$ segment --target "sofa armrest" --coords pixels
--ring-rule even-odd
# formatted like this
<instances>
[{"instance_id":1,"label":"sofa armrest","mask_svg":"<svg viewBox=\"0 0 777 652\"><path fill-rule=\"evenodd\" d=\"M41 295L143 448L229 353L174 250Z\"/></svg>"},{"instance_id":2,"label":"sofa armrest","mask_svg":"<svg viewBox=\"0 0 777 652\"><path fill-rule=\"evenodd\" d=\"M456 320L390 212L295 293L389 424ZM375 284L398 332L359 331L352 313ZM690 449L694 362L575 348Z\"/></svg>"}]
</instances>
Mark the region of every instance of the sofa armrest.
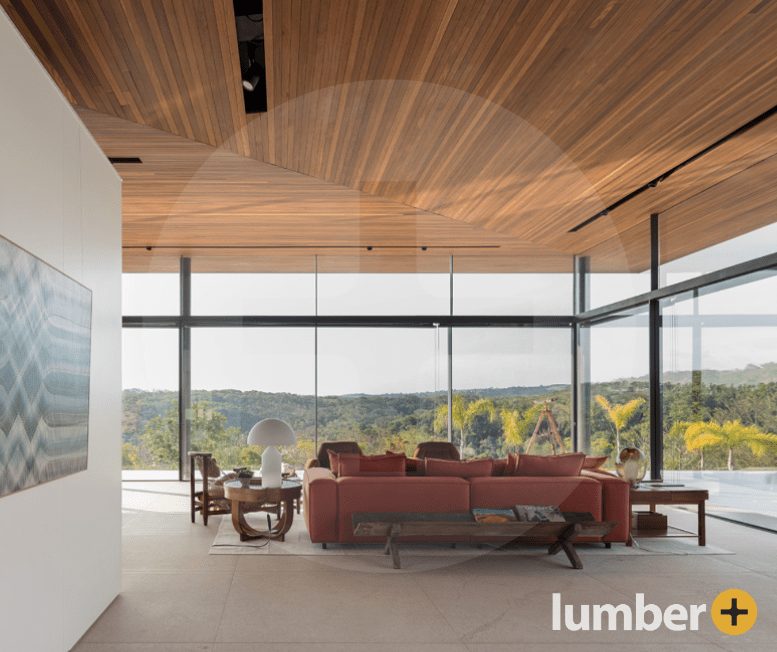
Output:
<instances>
[{"instance_id":1,"label":"sofa armrest","mask_svg":"<svg viewBox=\"0 0 777 652\"><path fill-rule=\"evenodd\" d=\"M305 523L312 542L317 543L338 542L338 487L336 478L329 469L318 467L305 468L303 475L303 494Z\"/></svg>"},{"instance_id":2,"label":"sofa armrest","mask_svg":"<svg viewBox=\"0 0 777 652\"><path fill-rule=\"evenodd\" d=\"M603 537L603 541L627 542L629 530L629 521L631 517L630 500L630 486L628 482L608 472L599 470L584 470L580 474L598 480L603 486L603 521L617 521L618 525L607 535Z\"/></svg>"}]
</instances>

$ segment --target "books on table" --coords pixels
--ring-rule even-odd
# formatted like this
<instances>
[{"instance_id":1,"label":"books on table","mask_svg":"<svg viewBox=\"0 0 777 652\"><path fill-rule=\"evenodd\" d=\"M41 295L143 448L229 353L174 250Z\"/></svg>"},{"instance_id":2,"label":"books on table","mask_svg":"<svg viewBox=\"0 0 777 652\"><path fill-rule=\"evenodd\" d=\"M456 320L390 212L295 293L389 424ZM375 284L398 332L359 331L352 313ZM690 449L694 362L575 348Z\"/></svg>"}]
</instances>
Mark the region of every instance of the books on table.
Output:
<instances>
[{"instance_id":1,"label":"books on table","mask_svg":"<svg viewBox=\"0 0 777 652\"><path fill-rule=\"evenodd\" d=\"M484 523L496 523L517 522L516 514L510 509L472 508L472 512L474 517L477 522Z\"/></svg>"},{"instance_id":2,"label":"books on table","mask_svg":"<svg viewBox=\"0 0 777 652\"><path fill-rule=\"evenodd\" d=\"M514 509L517 516L517 520L521 521L540 522L564 522L565 518L557 506L539 505L515 505Z\"/></svg>"}]
</instances>

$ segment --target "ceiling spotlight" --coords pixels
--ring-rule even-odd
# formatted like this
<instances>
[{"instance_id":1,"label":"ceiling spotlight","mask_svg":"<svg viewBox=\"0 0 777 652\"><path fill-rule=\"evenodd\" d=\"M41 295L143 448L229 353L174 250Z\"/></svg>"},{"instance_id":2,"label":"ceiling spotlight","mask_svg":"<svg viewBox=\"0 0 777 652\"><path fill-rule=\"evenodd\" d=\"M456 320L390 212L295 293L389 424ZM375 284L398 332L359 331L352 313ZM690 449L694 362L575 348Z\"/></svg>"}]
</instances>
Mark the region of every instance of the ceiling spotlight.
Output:
<instances>
[{"instance_id":1,"label":"ceiling spotlight","mask_svg":"<svg viewBox=\"0 0 777 652\"><path fill-rule=\"evenodd\" d=\"M423 251L427 251L427 247L426 246L422 246L421 249Z\"/></svg>"},{"instance_id":2,"label":"ceiling spotlight","mask_svg":"<svg viewBox=\"0 0 777 652\"><path fill-rule=\"evenodd\" d=\"M255 60L254 62L243 75L242 85L246 91L252 92L257 88L264 73L263 69Z\"/></svg>"},{"instance_id":3,"label":"ceiling spotlight","mask_svg":"<svg viewBox=\"0 0 777 652\"><path fill-rule=\"evenodd\" d=\"M373 247L372 246L368 246L367 248L366 246L367 251L372 251Z\"/></svg>"}]
</instances>

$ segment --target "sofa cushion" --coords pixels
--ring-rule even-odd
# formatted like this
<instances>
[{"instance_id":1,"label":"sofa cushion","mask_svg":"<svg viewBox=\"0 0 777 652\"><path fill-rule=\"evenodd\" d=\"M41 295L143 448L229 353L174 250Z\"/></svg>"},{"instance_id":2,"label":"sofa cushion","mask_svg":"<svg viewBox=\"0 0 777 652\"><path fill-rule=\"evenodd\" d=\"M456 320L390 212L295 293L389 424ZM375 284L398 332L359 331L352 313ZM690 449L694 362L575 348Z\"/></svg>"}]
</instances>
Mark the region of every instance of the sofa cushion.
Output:
<instances>
[{"instance_id":1,"label":"sofa cushion","mask_svg":"<svg viewBox=\"0 0 777 652\"><path fill-rule=\"evenodd\" d=\"M507 459L495 459L494 462L491 475L494 477L499 477L504 476L507 463Z\"/></svg>"},{"instance_id":2,"label":"sofa cushion","mask_svg":"<svg viewBox=\"0 0 777 652\"><path fill-rule=\"evenodd\" d=\"M482 477L469 479L471 487L471 508L491 508L508 509L516 505L556 505L563 511L588 512L592 514L595 520L601 520L603 511L603 499L602 484L593 478L580 475L571 477L553 476L542 476Z\"/></svg>"},{"instance_id":3,"label":"sofa cushion","mask_svg":"<svg viewBox=\"0 0 777 652\"><path fill-rule=\"evenodd\" d=\"M508 453L507 464L503 476L511 476L515 474L515 469L517 464L517 460L518 456L516 454Z\"/></svg>"},{"instance_id":4,"label":"sofa cushion","mask_svg":"<svg viewBox=\"0 0 777 652\"><path fill-rule=\"evenodd\" d=\"M427 476L437 476L458 477L465 478L491 476L493 465L493 459L490 457L463 461L445 460L433 458L425 458L425 468Z\"/></svg>"},{"instance_id":5,"label":"sofa cushion","mask_svg":"<svg viewBox=\"0 0 777 652\"><path fill-rule=\"evenodd\" d=\"M424 475L424 460L412 457L408 457L403 453L397 453L392 451L386 450L385 454L388 455L401 456L405 461L405 467L406 475Z\"/></svg>"},{"instance_id":6,"label":"sofa cushion","mask_svg":"<svg viewBox=\"0 0 777 652\"><path fill-rule=\"evenodd\" d=\"M519 454L514 476L579 476L585 460L585 453L571 453L566 454L546 456Z\"/></svg>"},{"instance_id":7,"label":"sofa cushion","mask_svg":"<svg viewBox=\"0 0 777 652\"><path fill-rule=\"evenodd\" d=\"M600 469L607 460L609 459L608 456L586 456L583 466L583 469L589 470L593 470Z\"/></svg>"},{"instance_id":8,"label":"sofa cushion","mask_svg":"<svg viewBox=\"0 0 777 652\"><path fill-rule=\"evenodd\" d=\"M394 475L405 476L405 455L364 455L340 454L337 461L338 465L338 477L347 477L365 475L379 476Z\"/></svg>"}]
</instances>

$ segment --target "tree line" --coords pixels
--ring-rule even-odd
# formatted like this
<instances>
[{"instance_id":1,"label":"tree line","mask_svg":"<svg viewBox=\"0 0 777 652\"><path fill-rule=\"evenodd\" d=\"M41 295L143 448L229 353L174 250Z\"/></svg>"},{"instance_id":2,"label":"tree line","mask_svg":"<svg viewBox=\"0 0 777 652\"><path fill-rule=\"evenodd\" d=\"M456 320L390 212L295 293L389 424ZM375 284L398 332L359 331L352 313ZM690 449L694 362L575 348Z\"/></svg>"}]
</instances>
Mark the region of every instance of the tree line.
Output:
<instances>
[{"instance_id":1,"label":"tree line","mask_svg":"<svg viewBox=\"0 0 777 652\"><path fill-rule=\"evenodd\" d=\"M664 469L777 468L777 382L735 386L697 383L663 384L664 440ZM270 416L286 420L297 433L298 445L284 452L284 460L299 469L314 454L315 418L314 397L293 394L222 390L192 392L192 450L211 450L223 468L260 465L260 451L245 445L246 434L255 423ZM387 449L412 455L418 442L447 438L448 405L446 395L318 397L318 440L357 440L365 453L382 453ZM496 396L492 388L485 397L475 393L454 393L452 409L454 438L466 457L492 456L503 457L509 452L524 452L542 411L541 402L552 398L551 410L566 450L571 450L569 388L530 396ZM178 420L177 392L124 391L123 468L177 468ZM648 383L637 380L592 384L590 454L607 456L611 469L618 451L625 445L649 451ZM548 423L541 424L531 453L546 454L552 452Z\"/></svg>"}]
</instances>

